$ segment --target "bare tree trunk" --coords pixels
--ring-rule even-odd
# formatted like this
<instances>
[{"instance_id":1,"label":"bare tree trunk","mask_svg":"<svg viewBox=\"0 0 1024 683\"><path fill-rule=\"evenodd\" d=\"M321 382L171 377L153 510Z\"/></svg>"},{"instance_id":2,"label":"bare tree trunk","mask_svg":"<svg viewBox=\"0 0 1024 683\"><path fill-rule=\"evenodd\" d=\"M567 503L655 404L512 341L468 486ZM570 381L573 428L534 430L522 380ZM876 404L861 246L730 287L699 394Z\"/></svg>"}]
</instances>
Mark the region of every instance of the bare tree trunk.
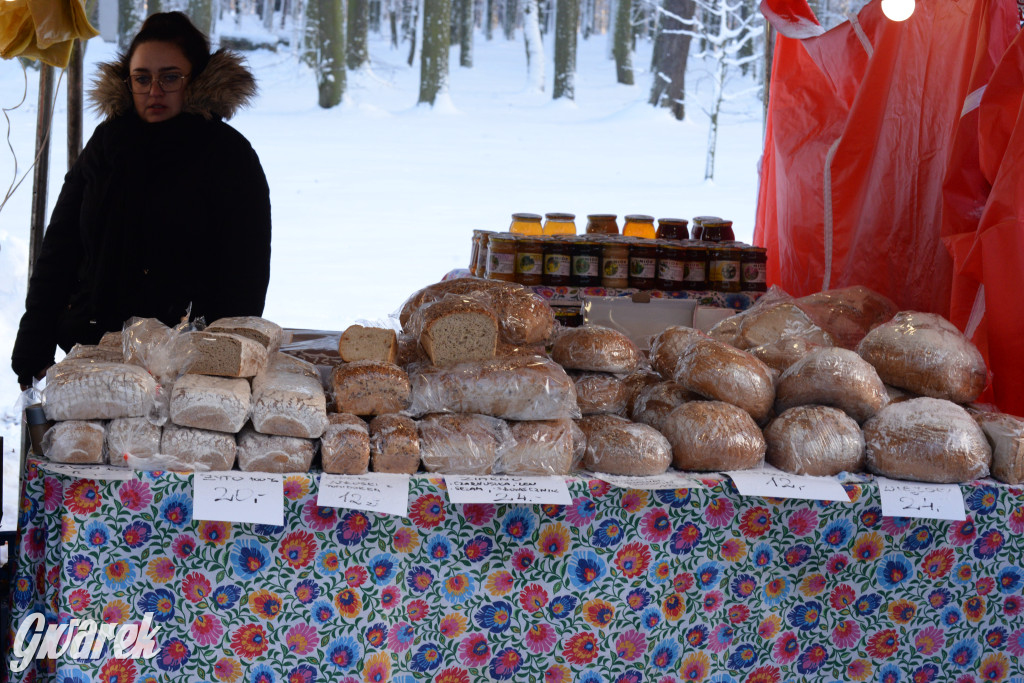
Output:
<instances>
[{"instance_id":1,"label":"bare tree trunk","mask_svg":"<svg viewBox=\"0 0 1024 683\"><path fill-rule=\"evenodd\" d=\"M345 13L343 9L343 0L310 0L307 12L314 13L312 26L316 39L315 71L317 78L320 108L330 108L341 103L346 84L345 55Z\"/></svg>"},{"instance_id":2,"label":"bare tree trunk","mask_svg":"<svg viewBox=\"0 0 1024 683\"><path fill-rule=\"evenodd\" d=\"M448 88L448 61L450 41L451 0L423 0L423 45L422 49L419 103L434 105L439 95L447 94Z\"/></svg>"},{"instance_id":3,"label":"bare tree trunk","mask_svg":"<svg viewBox=\"0 0 1024 683\"><path fill-rule=\"evenodd\" d=\"M483 25L484 24L485 39L490 42L493 38L493 28L495 23L498 3L494 0L486 0Z\"/></svg>"},{"instance_id":4,"label":"bare tree trunk","mask_svg":"<svg viewBox=\"0 0 1024 683\"><path fill-rule=\"evenodd\" d=\"M140 27L144 16L144 9L137 0L118 0L118 46L121 51L126 51L135 35Z\"/></svg>"},{"instance_id":5,"label":"bare tree trunk","mask_svg":"<svg viewBox=\"0 0 1024 683\"><path fill-rule=\"evenodd\" d=\"M535 92L543 92L545 87L544 62L544 49L539 27L538 8L538 0L523 0L523 33L528 72L527 77L529 89Z\"/></svg>"},{"instance_id":6,"label":"bare tree trunk","mask_svg":"<svg viewBox=\"0 0 1024 683\"><path fill-rule=\"evenodd\" d=\"M410 36L410 51L408 57L408 65L411 67L415 63L417 55L421 52L421 46L418 41L419 37L423 31L423 0L417 0L413 4L413 13L410 24L411 31Z\"/></svg>"},{"instance_id":7,"label":"bare tree trunk","mask_svg":"<svg viewBox=\"0 0 1024 683\"><path fill-rule=\"evenodd\" d=\"M212 34L213 24L213 4L212 0L190 0L188 7L189 9L189 16L196 27L208 36Z\"/></svg>"},{"instance_id":8,"label":"bare tree trunk","mask_svg":"<svg viewBox=\"0 0 1024 683\"><path fill-rule=\"evenodd\" d=\"M473 62L474 18L474 0L462 0L460 22L460 67L473 67Z\"/></svg>"},{"instance_id":9,"label":"bare tree trunk","mask_svg":"<svg viewBox=\"0 0 1024 683\"><path fill-rule=\"evenodd\" d=\"M679 19L687 20L692 18L695 10L694 0L664 0L665 12L661 14L660 29L654 45L652 70L654 75L649 101L652 106L669 108L675 118L681 121L685 116L685 75L691 40L691 36L682 32L684 25Z\"/></svg>"},{"instance_id":10,"label":"bare tree trunk","mask_svg":"<svg viewBox=\"0 0 1024 683\"><path fill-rule=\"evenodd\" d=\"M525 0L505 0L504 4L503 27L504 34L507 40L513 40L515 31L516 21L516 12L518 7L518 3Z\"/></svg>"},{"instance_id":11,"label":"bare tree trunk","mask_svg":"<svg viewBox=\"0 0 1024 683\"><path fill-rule=\"evenodd\" d=\"M553 99L574 99L574 83L575 75L577 31L579 15L579 0L559 0L556 13L555 48L555 69L553 91Z\"/></svg>"},{"instance_id":12,"label":"bare tree trunk","mask_svg":"<svg viewBox=\"0 0 1024 683\"><path fill-rule=\"evenodd\" d=\"M275 0L263 0L262 5L262 24L265 30L269 32L273 30L273 23L275 7Z\"/></svg>"},{"instance_id":13,"label":"bare tree trunk","mask_svg":"<svg viewBox=\"0 0 1024 683\"><path fill-rule=\"evenodd\" d=\"M346 39L346 62L349 70L357 70L368 62L368 47L369 4L368 0L348 0L348 29Z\"/></svg>"},{"instance_id":14,"label":"bare tree trunk","mask_svg":"<svg viewBox=\"0 0 1024 683\"><path fill-rule=\"evenodd\" d=\"M714 176L714 164L716 151L719 117L724 96L724 90L723 86L727 68L725 60L720 60L716 66L717 73L714 85L714 92L711 110L709 114L709 133L704 180L711 180Z\"/></svg>"},{"instance_id":15,"label":"bare tree trunk","mask_svg":"<svg viewBox=\"0 0 1024 683\"><path fill-rule=\"evenodd\" d=\"M614 40L613 55L615 59L617 82L623 84L634 85L634 77L632 65L632 4L631 0L618 0Z\"/></svg>"}]
</instances>

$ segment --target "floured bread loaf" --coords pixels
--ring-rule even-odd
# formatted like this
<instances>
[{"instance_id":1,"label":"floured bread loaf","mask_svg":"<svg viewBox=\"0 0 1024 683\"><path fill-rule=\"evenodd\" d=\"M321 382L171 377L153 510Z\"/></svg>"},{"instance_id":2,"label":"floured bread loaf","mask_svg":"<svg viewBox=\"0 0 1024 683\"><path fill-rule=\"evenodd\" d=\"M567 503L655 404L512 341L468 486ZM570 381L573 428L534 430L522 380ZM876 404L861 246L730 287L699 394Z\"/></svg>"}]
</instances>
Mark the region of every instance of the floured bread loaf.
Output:
<instances>
[{"instance_id":1,"label":"floured bread loaf","mask_svg":"<svg viewBox=\"0 0 1024 683\"><path fill-rule=\"evenodd\" d=\"M133 418L121 418L112 420L107 424L105 437L109 464L116 466L128 466L132 457L143 458L152 457L159 453L162 433L162 428L151 423L147 418L137 417Z\"/></svg>"},{"instance_id":2,"label":"floured bread loaf","mask_svg":"<svg viewBox=\"0 0 1024 683\"><path fill-rule=\"evenodd\" d=\"M1024 420L1008 414L993 412L979 412L972 415L982 429L992 450L992 459L991 472L994 477L1007 484L1016 485L1024 483Z\"/></svg>"},{"instance_id":3,"label":"floured bread loaf","mask_svg":"<svg viewBox=\"0 0 1024 683\"><path fill-rule=\"evenodd\" d=\"M213 322L206 328L207 332L218 332L234 334L251 339L257 342L270 352L276 351L281 345L284 338L284 331L280 326L273 322L258 316L239 316L221 318Z\"/></svg>"},{"instance_id":4,"label":"floured bread loaf","mask_svg":"<svg viewBox=\"0 0 1024 683\"><path fill-rule=\"evenodd\" d=\"M265 370L266 373L278 372L286 372L299 374L318 380L322 376L317 366L310 362L283 352L278 351L269 354L267 366ZM258 382L261 375L257 375L253 380L254 388Z\"/></svg>"},{"instance_id":5,"label":"floured bread loaf","mask_svg":"<svg viewBox=\"0 0 1024 683\"><path fill-rule=\"evenodd\" d=\"M838 346L849 349L854 349L869 330L891 319L898 309L890 299L863 286L854 286L845 288L824 291L799 298L794 301L815 323L830 334Z\"/></svg>"},{"instance_id":6,"label":"floured bread loaf","mask_svg":"<svg viewBox=\"0 0 1024 683\"><path fill-rule=\"evenodd\" d=\"M617 416L605 415L584 417L578 424L588 438L582 465L586 470L610 474L636 476L648 476L666 472L671 462L671 447L664 435L648 425L635 423Z\"/></svg>"},{"instance_id":7,"label":"floured bread loaf","mask_svg":"<svg viewBox=\"0 0 1024 683\"><path fill-rule=\"evenodd\" d=\"M531 475L569 475L574 466L573 420L566 418L556 420L538 421L524 421L509 423L512 439L509 446L504 449L501 455L497 470L503 474L524 476Z\"/></svg>"},{"instance_id":8,"label":"floured bread loaf","mask_svg":"<svg viewBox=\"0 0 1024 683\"><path fill-rule=\"evenodd\" d=\"M630 417L633 421L648 424L661 432L664 419L677 407L688 401L699 398L679 383L674 381L666 381L648 386L641 390L634 401Z\"/></svg>"},{"instance_id":9,"label":"floured bread loaf","mask_svg":"<svg viewBox=\"0 0 1024 683\"><path fill-rule=\"evenodd\" d=\"M936 483L959 483L988 476L992 455L990 447L981 428L961 406L945 400L923 397L886 406L863 425L867 467L874 473L893 478Z\"/></svg>"},{"instance_id":10,"label":"floured bread loaf","mask_svg":"<svg viewBox=\"0 0 1024 683\"><path fill-rule=\"evenodd\" d=\"M832 476L842 472L856 472L862 470L864 457L864 439L859 425L842 410L826 406L798 406L784 412L772 421L763 432L767 446L767 461L778 469L795 474L818 476Z\"/></svg>"},{"instance_id":11,"label":"floured bread loaf","mask_svg":"<svg viewBox=\"0 0 1024 683\"><path fill-rule=\"evenodd\" d=\"M162 460L159 469L207 471L227 471L234 467L237 450L235 434L196 429L168 424L163 430L160 448L160 455L155 459ZM141 468L136 465L136 469L155 469L151 467Z\"/></svg>"},{"instance_id":12,"label":"floured bread loaf","mask_svg":"<svg viewBox=\"0 0 1024 683\"><path fill-rule=\"evenodd\" d=\"M423 417L417 424L420 438L420 457L426 471L450 474L495 474L499 457L511 442L511 434L508 425L500 419L484 415L462 414L434 414Z\"/></svg>"},{"instance_id":13,"label":"floured bread loaf","mask_svg":"<svg viewBox=\"0 0 1024 683\"><path fill-rule=\"evenodd\" d=\"M362 418L348 413L336 413L328 416L329 422L321 438L321 456L323 471L334 474L363 474L368 471L370 455L370 439L368 426Z\"/></svg>"},{"instance_id":14,"label":"floured bread loaf","mask_svg":"<svg viewBox=\"0 0 1024 683\"><path fill-rule=\"evenodd\" d=\"M76 344L68 353L63 360L86 360L101 361L115 363L122 363L123 357L120 347Z\"/></svg>"},{"instance_id":15,"label":"floured bread loaf","mask_svg":"<svg viewBox=\"0 0 1024 683\"><path fill-rule=\"evenodd\" d=\"M339 412L345 412L363 416L368 416L399 412L408 406L410 398L410 380L406 372L396 365L387 362L366 360L350 363L334 368L332 378L335 402Z\"/></svg>"},{"instance_id":16,"label":"floured bread loaf","mask_svg":"<svg viewBox=\"0 0 1024 683\"><path fill-rule=\"evenodd\" d=\"M816 349L809 353L783 373L777 384L775 409L778 414L798 405L827 405L841 409L859 423L863 423L888 403L888 395L882 382L874 368L852 351L838 347Z\"/></svg>"},{"instance_id":17,"label":"floured bread loaf","mask_svg":"<svg viewBox=\"0 0 1024 683\"><path fill-rule=\"evenodd\" d=\"M237 433L246 422L249 416L251 404L250 387L248 381L242 379L200 375L185 375L175 382L171 393L170 408L170 417L172 422L180 426L231 433Z\"/></svg>"},{"instance_id":18,"label":"floured bread loaf","mask_svg":"<svg viewBox=\"0 0 1024 683\"><path fill-rule=\"evenodd\" d=\"M595 325L585 325L580 327L562 329L556 337L551 352L552 359L567 369L605 372L621 374L632 373L637 367L641 357L638 347L624 334L611 328Z\"/></svg>"},{"instance_id":19,"label":"floured bread loaf","mask_svg":"<svg viewBox=\"0 0 1024 683\"><path fill-rule=\"evenodd\" d=\"M978 397L987 384L987 370L980 352L953 324L936 314L905 311L899 313L889 322L875 328L864 337L857 349L859 354L874 367L884 382L919 395L949 400L956 403L969 403Z\"/></svg>"},{"instance_id":20,"label":"floured bread loaf","mask_svg":"<svg viewBox=\"0 0 1024 683\"><path fill-rule=\"evenodd\" d=\"M395 330L375 327L367 327L360 325L350 325L341 335L338 346L338 352L341 358L347 362L366 360L382 361L394 364L398 364L398 342Z\"/></svg>"},{"instance_id":21,"label":"floured bread loaf","mask_svg":"<svg viewBox=\"0 0 1024 683\"><path fill-rule=\"evenodd\" d=\"M563 368L549 359L525 356L462 364L443 368L420 366L411 370L412 400L407 412L414 416L443 412L484 414L511 420L536 420L578 416L575 387Z\"/></svg>"},{"instance_id":22,"label":"floured bread loaf","mask_svg":"<svg viewBox=\"0 0 1024 683\"><path fill-rule=\"evenodd\" d=\"M672 463L677 469L687 471L720 471L749 469L761 466L764 460L766 445L761 431L748 413L731 404L718 401L693 401L681 405L672 411L662 422L664 433L672 447Z\"/></svg>"},{"instance_id":23,"label":"floured bread loaf","mask_svg":"<svg viewBox=\"0 0 1024 683\"><path fill-rule=\"evenodd\" d=\"M305 438L319 438L327 427L326 398L318 373L314 378L310 376L305 365L297 365L297 358L286 361L279 360L270 368L257 375L253 380L251 418L253 427L260 433Z\"/></svg>"},{"instance_id":24,"label":"floured bread loaf","mask_svg":"<svg viewBox=\"0 0 1024 683\"><path fill-rule=\"evenodd\" d=\"M98 421L70 420L56 423L44 433L41 446L47 458L52 462L76 464L100 464L105 462L104 433L103 423Z\"/></svg>"},{"instance_id":25,"label":"floured bread loaf","mask_svg":"<svg viewBox=\"0 0 1024 683\"><path fill-rule=\"evenodd\" d=\"M237 462L240 470L250 472L285 473L302 473L308 471L314 454L315 441L302 438L261 434L253 429L250 425L246 425L237 436Z\"/></svg>"},{"instance_id":26,"label":"floured bread loaf","mask_svg":"<svg viewBox=\"0 0 1024 683\"><path fill-rule=\"evenodd\" d=\"M192 350L188 372L194 374L244 378L252 377L265 368L268 360L268 351L262 344L250 338L228 333L213 333L204 331L188 333L187 337L191 344Z\"/></svg>"},{"instance_id":27,"label":"floured bread loaf","mask_svg":"<svg viewBox=\"0 0 1024 683\"><path fill-rule=\"evenodd\" d=\"M681 349L673 378L689 390L704 397L733 404L748 412L756 421L762 422L770 415L775 397L774 381L770 369L762 362L750 354L718 341L705 337L695 337Z\"/></svg>"},{"instance_id":28,"label":"floured bread loaf","mask_svg":"<svg viewBox=\"0 0 1024 683\"><path fill-rule=\"evenodd\" d=\"M412 327L419 330L419 341L425 352L435 366L445 366L463 362L488 360L494 358L498 339L498 320L489 306L469 298L449 295L436 302L420 308L413 317Z\"/></svg>"},{"instance_id":29,"label":"floured bread loaf","mask_svg":"<svg viewBox=\"0 0 1024 683\"><path fill-rule=\"evenodd\" d=\"M370 437L371 467L374 472L413 474L418 471L420 463L420 449L418 431L415 421L407 416L396 414L384 414L373 418L369 425Z\"/></svg>"},{"instance_id":30,"label":"floured bread loaf","mask_svg":"<svg viewBox=\"0 0 1024 683\"><path fill-rule=\"evenodd\" d=\"M609 413L616 414L624 414L628 403L631 397L631 387L626 381L610 373L596 372L580 372L573 377L577 396L577 402L580 412L584 415Z\"/></svg>"},{"instance_id":31,"label":"floured bread loaf","mask_svg":"<svg viewBox=\"0 0 1024 683\"><path fill-rule=\"evenodd\" d=\"M146 415L156 396L156 381L146 370L135 365L97 361L73 361L56 363L47 370L44 394L44 409L47 419L53 421L111 419L122 417L138 417Z\"/></svg>"}]
</instances>

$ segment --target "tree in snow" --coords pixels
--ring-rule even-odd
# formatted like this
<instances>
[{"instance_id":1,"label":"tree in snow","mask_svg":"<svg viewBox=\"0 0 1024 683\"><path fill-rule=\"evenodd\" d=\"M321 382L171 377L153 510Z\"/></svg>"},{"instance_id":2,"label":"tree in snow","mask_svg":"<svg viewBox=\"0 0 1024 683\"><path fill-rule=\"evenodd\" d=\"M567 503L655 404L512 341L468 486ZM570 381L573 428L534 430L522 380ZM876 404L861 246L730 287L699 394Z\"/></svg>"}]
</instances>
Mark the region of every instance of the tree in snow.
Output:
<instances>
[{"instance_id":1,"label":"tree in snow","mask_svg":"<svg viewBox=\"0 0 1024 683\"><path fill-rule=\"evenodd\" d=\"M555 42L555 53L554 58L555 66L553 92L553 99L574 99L574 86L575 80L577 31L579 20L579 0L558 0L556 15Z\"/></svg>"},{"instance_id":2,"label":"tree in snow","mask_svg":"<svg viewBox=\"0 0 1024 683\"><path fill-rule=\"evenodd\" d=\"M634 85L634 76L632 64L633 41L632 0L617 0L613 44L613 54L616 66L617 83L629 85Z\"/></svg>"},{"instance_id":3,"label":"tree in snow","mask_svg":"<svg viewBox=\"0 0 1024 683\"><path fill-rule=\"evenodd\" d=\"M145 5L137 0L118 0L118 46L121 51L127 51L131 41L141 26L145 13Z\"/></svg>"},{"instance_id":4,"label":"tree in snow","mask_svg":"<svg viewBox=\"0 0 1024 683\"><path fill-rule=\"evenodd\" d=\"M652 62L653 81L649 101L652 106L669 108L676 120L682 120L685 116L685 76L692 36L692 32L686 28L692 26L694 13L696 6L694 0L663 0L663 4L658 7L659 28L653 49Z\"/></svg>"},{"instance_id":5,"label":"tree in snow","mask_svg":"<svg viewBox=\"0 0 1024 683\"><path fill-rule=\"evenodd\" d=\"M525 52L526 52L528 89L537 92L543 92L545 86L544 63L544 52L540 29L538 0L521 0L523 11L523 33Z\"/></svg>"},{"instance_id":6,"label":"tree in snow","mask_svg":"<svg viewBox=\"0 0 1024 683\"><path fill-rule=\"evenodd\" d=\"M452 0L423 0L423 25L419 103L434 105L438 96L448 92L450 31Z\"/></svg>"},{"instance_id":7,"label":"tree in snow","mask_svg":"<svg viewBox=\"0 0 1024 683\"><path fill-rule=\"evenodd\" d=\"M459 31L460 57L460 67L473 67L473 59L474 15L475 4L474 0L461 0L459 7L459 16L457 20Z\"/></svg>"},{"instance_id":8,"label":"tree in snow","mask_svg":"<svg viewBox=\"0 0 1024 683\"><path fill-rule=\"evenodd\" d=\"M312 62L317 81L320 107L331 108L340 104L346 85L345 54L345 14L342 0L308 0L307 13L307 25L308 57Z\"/></svg>"},{"instance_id":9,"label":"tree in snow","mask_svg":"<svg viewBox=\"0 0 1024 683\"><path fill-rule=\"evenodd\" d=\"M347 12L346 61L349 70L357 70L368 62L368 45L369 13L370 5L369 0L347 0L348 4Z\"/></svg>"}]
</instances>

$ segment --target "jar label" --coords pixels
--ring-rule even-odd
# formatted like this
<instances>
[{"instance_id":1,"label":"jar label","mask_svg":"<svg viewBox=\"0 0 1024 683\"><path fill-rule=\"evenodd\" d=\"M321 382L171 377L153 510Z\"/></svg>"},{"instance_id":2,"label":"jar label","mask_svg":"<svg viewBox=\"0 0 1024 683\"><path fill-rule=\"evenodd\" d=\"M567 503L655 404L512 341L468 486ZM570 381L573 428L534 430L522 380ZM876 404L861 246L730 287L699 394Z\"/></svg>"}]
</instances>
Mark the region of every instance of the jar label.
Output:
<instances>
[{"instance_id":1,"label":"jar label","mask_svg":"<svg viewBox=\"0 0 1024 683\"><path fill-rule=\"evenodd\" d=\"M695 282L702 283L706 281L705 270L705 262L702 260L698 261L686 261L683 265L683 281L688 282Z\"/></svg>"},{"instance_id":2,"label":"jar label","mask_svg":"<svg viewBox=\"0 0 1024 683\"><path fill-rule=\"evenodd\" d=\"M682 261L676 260L669 260L663 259L658 261L657 272L657 278L664 281L677 282L682 282L684 279L684 265Z\"/></svg>"},{"instance_id":3,"label":"jar label","mask_svg":"<svg viewBox=\"0 0 1024 683\"><path fill-rule=\"evenodd\" d=\"M635 257L631 257L629 261L629 273L631 277L645 279L654 279L656 272L656 258Z\"/></svg>"},{"instance_id":4,"label":"jar label","mask_svg":"<svg viewBox=\"0 0 1024 683\"><path fill-rule=\"evenodd\" d=\"M746 283L766 283L766 263L745 263L743 266L743 281Z\"/></svg>"},{"instance_id":5,"label":"jar label","mask_svg":"<svg viewBox=\"0 0 1024 683\"><path fill-rule=\"evenodd\" d=\"M489 255L487 273L514 274L515 270L515 254L497 253L492 251Z\"/></svg>"},{"instance_id":6,"label":"jar label","mask_svg":"<svg viewBox=\"0 0 1024 683\"><path fill-rule=\"evenodd\" d=\"M521 252L517 255L516 268L516 272L521 274L532 275L541 275L543 272L543 253L525 253Z\"/></svg>"},{"instance_id":7,"label":"jar label","mask_svg":"<svg viewBox=\"0 0 1024 683\"><path fill-rule=\"evenodd\" d=\"M624 258L604 258L603 262L602 271L603 277L615 280L626 280L628 276L628 259Z\"/></svg>"},{"instance_id":8,"label":"jar label","mask_svg":"<svg viewBox=\"0 0 1024 683\"><path fill-rule=\"evenodd\" d=\"M589 277L596 277L600 275L600 258L595 255L582 255L574 257L572 268L574 276Z\"/></svg>"},{"instance_id":9,"label":"jar label","mask_svg":"<svg viewBox=\"0 0 1024 683\"><path fill-rule=\"evenodd\" d=\"M735 260L719 260L711 262L710 269L710 276L709 280L712 282L739 282L740 278L740 273L739 262Z\"/></svg>"},{"instance_id":10,"label":"jar label","mask_svg":"<svg viewBox=\"0 0 1024 683\"><path fill-rule=\"evenodd\" d=\"M565 254L549 254L544 257L544 271L546 275L564 276L566 277L570 276L571 259L569 255Z\"/></svg>"}]
</instances>

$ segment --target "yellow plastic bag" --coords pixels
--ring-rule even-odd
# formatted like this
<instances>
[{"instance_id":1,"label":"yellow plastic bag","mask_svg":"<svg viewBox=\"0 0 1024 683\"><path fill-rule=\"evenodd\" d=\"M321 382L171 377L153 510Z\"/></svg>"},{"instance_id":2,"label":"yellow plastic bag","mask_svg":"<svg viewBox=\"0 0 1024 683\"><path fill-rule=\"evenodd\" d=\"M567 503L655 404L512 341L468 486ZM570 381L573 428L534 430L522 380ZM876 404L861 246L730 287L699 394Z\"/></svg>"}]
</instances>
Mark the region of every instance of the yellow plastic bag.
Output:
<instances>
[{"instance_id":1,"label":"yellow plastic bag","mask_svg":"<svg viewBox=\"0 0 1024 683\"><path fill-rule=\"evenodd\" d=\"M0 58L9 59L18 56L40 60L47 64L61 68L67 67L74 39L79 38L86 40L98 34L97 30L88 22L81 0L0 0Z\"/></svg>"}]
</instances>

